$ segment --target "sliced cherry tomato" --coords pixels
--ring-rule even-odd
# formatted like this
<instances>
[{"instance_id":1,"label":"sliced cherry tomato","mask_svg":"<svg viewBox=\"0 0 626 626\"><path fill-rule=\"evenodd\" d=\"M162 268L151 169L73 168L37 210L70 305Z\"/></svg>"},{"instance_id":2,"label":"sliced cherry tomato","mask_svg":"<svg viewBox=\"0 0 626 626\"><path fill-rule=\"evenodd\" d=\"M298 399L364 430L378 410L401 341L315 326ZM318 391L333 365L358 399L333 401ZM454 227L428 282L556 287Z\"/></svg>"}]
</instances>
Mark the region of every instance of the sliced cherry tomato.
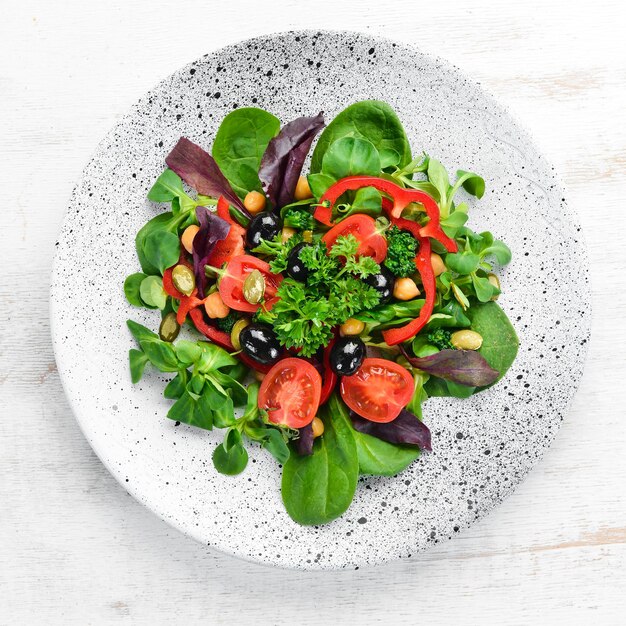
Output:
<instances>
[{"instance_id":1,"label":"sliced cherry tomato","mask_svg":"<svg viewBox=\"0 0 626 626\"><path fill-rule=\"evenodd\" d=\"M267 410L270 421L275 424L285 425L291 428L301 428L311 423L315 416L319 407L321 390L321 378L315 367L303 359L295 358L287 358L279 361L274 365L262 381L259 392L258 403L259 408Z\"/></svg>"},{"instance_id":2,"label":"sliced cherry tomato","mask_svg":"<svg viewBox=\"0 0 626 626\"><path fill-rule=\"evenodd\" d=\"M259 308L260 304L251 304L243 296L243 285L247 276L254 270L259 270L265 279L265 298L274 298L277 289L282 281L282 276L271 273L269 264L255 257L248 255L238 255L229 261L220 280L218 289L224 303L232 309L247 312L254 312Z\"/></svg>"},{"instance_id":3,"label":"sliced cherry tomato","mask_svg":"<svg viewBox=\"0 0 626 626\"><path fill-rule=\"evenodd\" d=\"M386 423L394 420L411 399L414 389L414 381L408 370L394 362L379 358L366 358L357 372L351 376L342 377L340 385L342 397L347 406L361 416L373 422Z\"/></svg>"},{"instance_id":4,"label":"sliced cherry tomato","mask_svg":"<svg viewBox=\"0 0 626 626\"><path fill-rule=\"evenodd\" d=\"M359 242L357 256L370 256L378 263L382 262L385 258L387 253L387 245L385 237L378 232L376 228L376 222L372 217L361 214L354 214L341 221L327 232L322 238L329 250L340 236L354 235Z\"/></svg>"}]
</instances>

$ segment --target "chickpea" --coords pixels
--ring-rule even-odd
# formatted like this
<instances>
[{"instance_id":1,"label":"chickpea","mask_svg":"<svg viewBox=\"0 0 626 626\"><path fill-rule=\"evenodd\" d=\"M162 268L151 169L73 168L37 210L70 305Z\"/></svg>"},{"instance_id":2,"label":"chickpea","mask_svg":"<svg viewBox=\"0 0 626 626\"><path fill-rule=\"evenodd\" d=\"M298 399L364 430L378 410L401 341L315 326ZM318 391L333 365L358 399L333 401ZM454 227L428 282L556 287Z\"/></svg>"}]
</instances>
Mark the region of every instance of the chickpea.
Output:
<instances>
[{"instance_id":1,"label":"chickpea","mask_svg":"<svg viewBox=\"0 0 626 626\"><path fill-rule=\"evenodd\" d=\"M435 276L439 276L446 271L446 267L442 258L439 254L435 253L431 253L431 263L433 270Z\"/></svg>"},{"instance_id":2,"label":"chickpea","mask_svg":"<svg viewBox=\"0 0 626 626\"><path fill-rule=\"evenodd\" d=\"M256 380L260 382L265 378L265 374L263 372L256 370L255 369L253 375Z\"/></svg>"},{"instance_id":3,"label":"chickpea","mask_svg":"<svg viewBox=\"0 0 626 626\"><path fill-rule=\"evenodd\" d=\"M353 318L350 318L343 323L340 327L340 332L341 336L348 336L359 335L364 330L365 326L364 322L357 320Z\"/></svg>"},{"instance_id":4,"label":"chickpea","mask_svg":"<svg viewBox=\"0 0 626 626\"><path fill-rule=\"evenodd\" d=\"M303 176L300 176L297 183L294 195L295 200L298 201L310 198L313 196L307 178Z\"/></svg>"},{"instance_id":5,"label":"chickpea","mask_svg":"<svg viewBox=\"0 0 626 626\"><path fill-rule=\"evenodd\" d=\"M189 225L183 232L181 238L181 242L186 251L191 254L193 251L193 241L195 237L199 230L199 226L195 225Z\"/></svg>"},{"instance_id":6,"label":"chickpea","mask_svg":"<svg viewBox=\"0 0 626 626\"><path fill-rule=\"evenodd\" d=\"M213 319L220 318L218 319L225 318L230 313L230 309L222 300L219 292L213 292L205 299L204 304L206 312L209 318Z\"/></svg>"},{"instance_id":7,"label":"chickpea","mask_svg":"<svg viewBox=\"0 0 626 626\"><path fill-rule=\"evenodd\" d=\"M453 346L458 350L477 350L481 347L483 340L482 336L477 332L470 330L461 330L453 333L452 334L450 339Z\"/></svg>"},{"instance_id":8,"label":"chickpea","mask_svg":"<svg viewBox=\"0 0 626 626\"><path fill-rule=\"evenodd\" d=\"M253 215L257 214L264 210L266 203L266 199L264 195L257 191L250 191L245 197L243 203L245 208Z\"/></svg>"},{"instance_id":9,"label":"chickpea","mask_svg":"<svg viewBox=\"0 0 626 626\"><path fill-rule=\"evenodd\" d=\"M296 230L292 228L288 227L283 227L281 234L281 239L282 243L284 243L294 235L296 234Z\"/></svg>"},{"instance_id":10,"label":"chickpea","mask_svg":"<svg viewBox=\"0 0 626 626\"><path fill-rule=\"evenodd\" d=\"M313 435L314 439L322 435L324 431L324 425L323 421L319 418L315 417L311 423Z\"/></svg>"},{"instance_id":11,"label":"chickpea","mask_svg":"<svg viewBox=\"0 0 626 626\"><path fill-rule=\"evenodd\" d=\"M500 290L500 283L499 279L497 275L493 273L489 273L487 276L489 283L495 287L499 290ZM498 298L500 294L496 294L490 299L495 302Z\"/></svg>"},{"instance_id":12,"label":"chickpea","mask_svg":"<svg viewBox=\"0 0 626 626\"><path fill-rule=\"evenodd\" d=\"M410 300L420 294L420 292L415 282L410 278L406 277L404 278L398 278L395 282L393 294L396 299L404 301Z\"/></svg>"}]
</instances>

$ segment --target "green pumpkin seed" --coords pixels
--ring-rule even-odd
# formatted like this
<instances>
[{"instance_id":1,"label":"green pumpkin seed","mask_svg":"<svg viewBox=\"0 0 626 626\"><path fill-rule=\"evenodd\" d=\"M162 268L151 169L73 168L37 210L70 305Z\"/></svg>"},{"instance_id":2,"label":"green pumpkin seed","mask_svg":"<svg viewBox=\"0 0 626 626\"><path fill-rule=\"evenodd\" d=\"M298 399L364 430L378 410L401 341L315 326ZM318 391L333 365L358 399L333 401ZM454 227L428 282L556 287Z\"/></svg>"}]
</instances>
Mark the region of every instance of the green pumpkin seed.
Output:
<instances>
[{"instance_id":1,"label":"green pumpkin seed","mask_svg":"<svg viewBox=\"0 0 626 626\"><path fill-rule=\"evenodd\" d=\"M174 267L172 271L172 281L177 290L187 296L189 296L193 291L195 287L195 277L193 271L185 265L180 264Z\"/></svg>"},{"instance_id":2,"label":"green pumpkin seed","mask_svg":"<svg viewBox=\"0 0 626 626\"><path fill-rule=\"evenodd\" d=\"M258 304L263 297L265 290L265 280L263 274L258 270L253 270L246 278L243 284L243 293L245 300L251 304Z\"/></svg>"},{"instance_id":3,"label":"green pumpkin seed","mask_svg":"<svg viewBox=\"0 0 626 626\"><path fill-rule=\"evenodd\" d=\"M249 319L245 318L241 318L234 324L231 333L231 342L235 350L237 351L241 350L240 335L241 331L250 324Z\"/></svg>"},{"instance_id":4,"label":"green pumpkin seed","mask_svg":"<svg viewBox=\"0 0 626 626\"><path fill-rule=\"evenodd\" d=\"M180 326L177 321L175 312L169 312L162 320L159 329L159 336L162 341L173 342L180 332Z\"/></svg>"},{"instance_id":5,"label":"green pumpkin seed","mask_svg":"<svg viewBox=\"0 0 626 626\"><path fill-rule=\"evenodd\" d=\"M452 333L450 340L453 346L458 350L478 350L482 346L483 338L479 333L471 330L464 329Z\"/></svg>"}]
</instances>

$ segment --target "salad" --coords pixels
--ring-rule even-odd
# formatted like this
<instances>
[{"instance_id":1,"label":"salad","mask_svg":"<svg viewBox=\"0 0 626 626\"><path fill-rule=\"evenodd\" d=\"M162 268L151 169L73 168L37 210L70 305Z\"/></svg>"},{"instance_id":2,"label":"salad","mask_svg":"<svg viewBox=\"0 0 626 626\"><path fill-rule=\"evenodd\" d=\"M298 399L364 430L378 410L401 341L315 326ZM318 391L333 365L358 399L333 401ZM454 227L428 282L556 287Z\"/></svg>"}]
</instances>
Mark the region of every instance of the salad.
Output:
<instances>
[{"instance_id":1,"label":"salad","mask_svg":"<svg viewBox=\"0 0 626 626\"><path fill-rule=\"evenodd\" d=\"M167 206L140 229L135 240L141 271L128 276L123 287L129 304L159 311L152 330L129 319L127 324L138 345L129 352L132 382L140 381L147 364L172 376L162 393L173 402L166 416L179 424L226 431L211 457L217 471L231 476L243 472L249 459L245 446L255 441L282 465L282 497L288 514L298 523L319 525L331 521L348 510L361 475L395 476L431 447L431 434L423 418L423 404L432 395L465 398L489 388L505 374L517 354L518 340L510 322L496 301L502 289L495 270L511 260L511 250L489 232L476 233L466 225L471 197L483 197L485 181L475 173L459 170L452 179L442 164L428 154L413 155L400 120L390 106L377 100L353 103L325 126L324 116L301 117L282 126L273 114L257 108L237 108L222 120L210 152L182 137L164 160L167 166L148 193L148 199ZM302 172L315 138L308 175Z\"/></svg>"}]
</instances>

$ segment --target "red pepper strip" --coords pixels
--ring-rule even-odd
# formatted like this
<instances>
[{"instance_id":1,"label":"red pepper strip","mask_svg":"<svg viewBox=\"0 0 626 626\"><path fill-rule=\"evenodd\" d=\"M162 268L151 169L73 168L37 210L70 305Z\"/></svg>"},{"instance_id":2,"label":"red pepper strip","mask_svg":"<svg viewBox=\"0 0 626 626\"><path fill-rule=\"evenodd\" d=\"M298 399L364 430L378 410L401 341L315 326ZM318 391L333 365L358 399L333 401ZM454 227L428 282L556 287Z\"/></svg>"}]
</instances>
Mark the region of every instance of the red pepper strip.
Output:
<instances>
[{"instance_id":1,"label":"red pepper strip","mask_svg":"<svg viewBox=\"0 0 626 626\"><path fill-rule=\"evenodd\" d=\"M384 341L390 346L399 344L415 336L427 323L432 313L435 304L436 296L436 281L431 261L431 250L430 239L426 237L417 237L420 245L418 253L415 259L415 263L420 275L422 281L425 294L425 303L421 309L418 317L414 319L403 327L386 330L382 333ZM410 229L405 227L404 223L413 224L419 228L417 224L408 220L399 219L395 221L400 228Z\"/></svg>"},{"instance_id":2,"label":"red pepper strip","mask_svg":"<svg viewBox=\"0 0 626 626\"><path fill-rule=\"evenodd\" d=\"M330 353L335 341L334 337L329 344L325 347L323 355L323 381L320 399L320 405L326 403L330 397L336 385L338 378L334 371L330 368Z\"/></svg>"},{"instance_id":3,"label":"red pepper strip","mask_svg":"<svg viewBox=\"0 0 626 626\"><path fill-rule=\"evenodd\" d=\"M204 300L198 299L194 294L189 296L185 296L180 300L179 307L177 312L176 317L178 324L182 326L186 320L187 314L196 309L200 306L204 304Z\"/></svg>"},{"instance_id":4,"label":"red pepper strip","mask_svg":"<svg viewBox=\"0 0 626 626\"><path fill-rule=\"evenodd\" d=\"M198 308L194 308L189 311L189 315L197 330L204 335L214 343L229 351L233 351L234 349L229 334L212 326L205 321L202 310Z\"/></svg>"},{"instance_id":5,"label":"red pepper strip","mask_svg":"<svg viewBox=\"0 0 626 626\"><path fill-rule=\"evenodd\" d=\"M332 207L340 196L347 191L351 191L366 187L373 187L389 196L394 203L389 209L389 202L383 205L390 217L397 219L401 217L402 212L410 203L415 202L422 204L429 219L429 223L420 228L420 236L433 238L439 241L450 252L457 252L457 243L445 234L441 228L439 208L434 199L423 191L403 188L389 180L372 176L349 176L338 181L327 190L320 200L320 204L328 203L328 206L318 206L314 213L315 219L327 225L332 227Z\"/></svg>"}]
</instances>

